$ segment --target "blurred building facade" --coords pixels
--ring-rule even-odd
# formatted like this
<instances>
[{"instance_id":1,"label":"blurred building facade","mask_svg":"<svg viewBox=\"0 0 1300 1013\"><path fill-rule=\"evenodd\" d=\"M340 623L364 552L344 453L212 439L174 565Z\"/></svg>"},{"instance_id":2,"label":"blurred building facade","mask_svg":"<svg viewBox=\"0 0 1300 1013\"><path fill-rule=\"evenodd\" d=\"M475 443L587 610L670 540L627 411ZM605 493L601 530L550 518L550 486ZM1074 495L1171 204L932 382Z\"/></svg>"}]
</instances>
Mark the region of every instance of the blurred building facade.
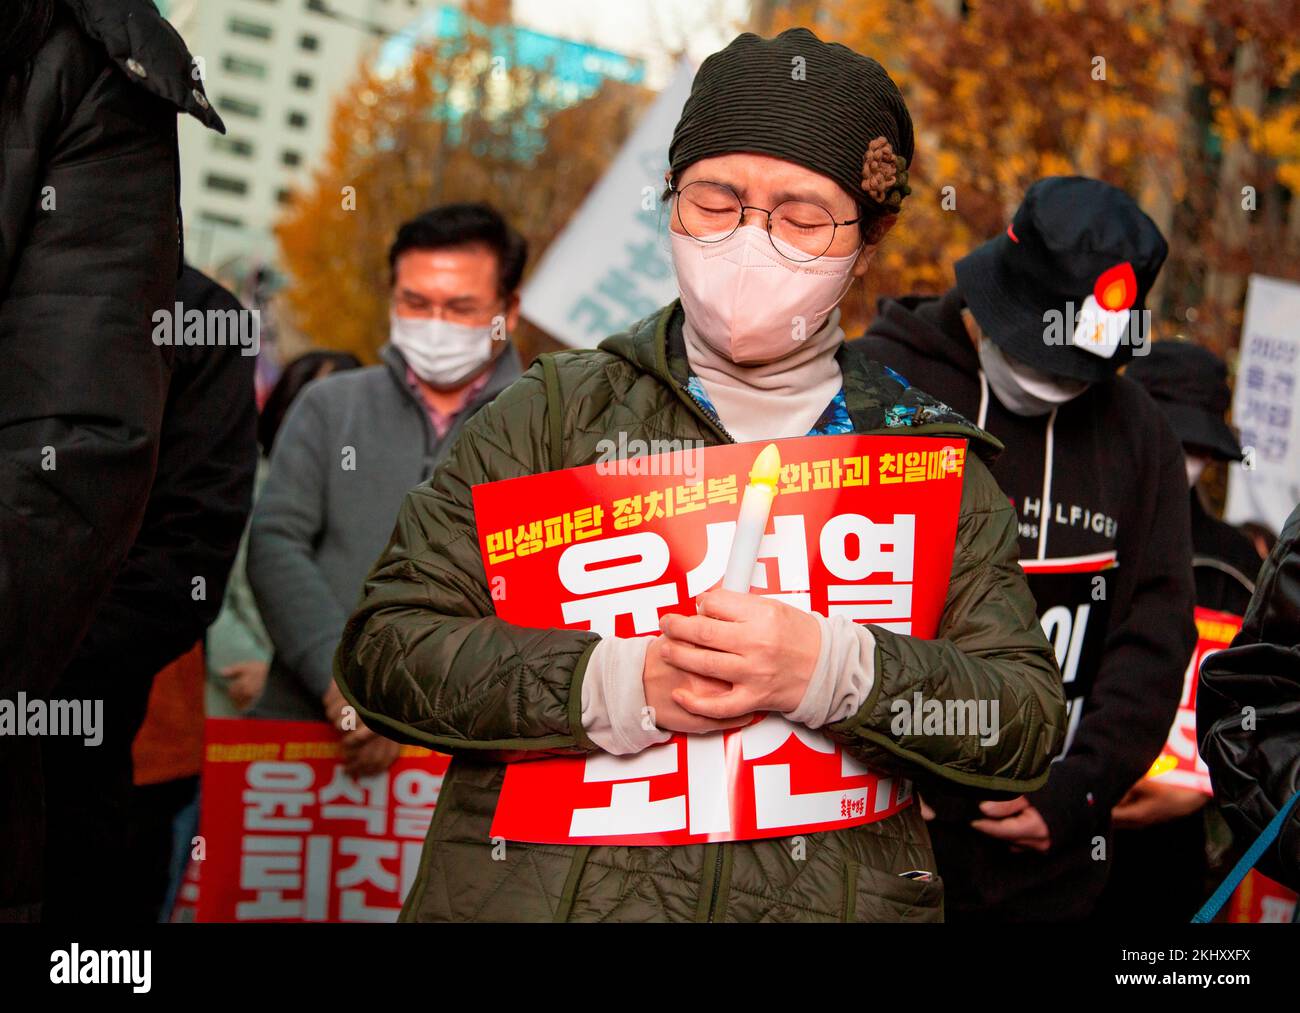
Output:
<instances>
[{"instance_id":1,"label":"blurred building facade","mask_svg":"<svg viewBox=\"0 0 1300 1013\"><path fill-rule=\"evenodd\" d=\"M427 10L443 5L425 0L160 0L159 6L186 41L201 66L207 93L227 125L226 136L219 136L190 121L180 123L182 194L187 256L198 266L219 272L235 261L274 262L276 253L272 225L291 188L307 175L326 144L333 102L353 78L361 61L372 59L387 40L402 32Z\"/></svg>"},{"instance_id":2,"label":"blurred building facade","mask_svg":"<svg viewBox=\"0 0 1300 1013\"><path fill-rule=\"evenodd\" d=\"M229 278L257 265L275 265L277 257L273 225L292 188L304 182L326 147L333 104L353 81L362 62L388 73L401 72L414 47L433 38L461 37L470 26L483 31L456 3L443 0L156 0L201 63L207 93L226 123L227 135L218 136L192 122L181 124L182 196L187 255L196 265ZM604 49L511 25L490 28L494 49L528 65L549 70L545 85L533 98L540 112L574 104L595 92L606 78L637 84L644 80L644 62ZM521 138L520 158L533 154Z\"/></svg>"}]
</instances>

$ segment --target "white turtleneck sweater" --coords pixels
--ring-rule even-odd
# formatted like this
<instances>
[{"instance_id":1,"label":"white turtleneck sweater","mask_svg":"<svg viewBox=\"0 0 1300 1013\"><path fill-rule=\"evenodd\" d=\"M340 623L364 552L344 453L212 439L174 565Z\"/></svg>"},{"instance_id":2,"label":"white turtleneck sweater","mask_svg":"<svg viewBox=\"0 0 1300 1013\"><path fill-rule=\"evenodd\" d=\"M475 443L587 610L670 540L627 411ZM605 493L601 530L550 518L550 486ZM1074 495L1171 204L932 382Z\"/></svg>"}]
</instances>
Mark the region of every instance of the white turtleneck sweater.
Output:
<instances>
[{"instance_id":1,"label":"white turtleneck sweater","mask_svg":"<svg viewBox=\"0 0 1300 1013\"><path fill-rule=\"evenodd\" d=\"M753 364L734 363L699 335L688 319L683 323L683 335L691 371L698 377L728 431L737 443L803 436L807 434L842 386L842 376L836 354L845 337L840 325L840 312L836 307L816 331L797 342L791 337L792 352L773 361Z\"/></svg>"}]
</instances>

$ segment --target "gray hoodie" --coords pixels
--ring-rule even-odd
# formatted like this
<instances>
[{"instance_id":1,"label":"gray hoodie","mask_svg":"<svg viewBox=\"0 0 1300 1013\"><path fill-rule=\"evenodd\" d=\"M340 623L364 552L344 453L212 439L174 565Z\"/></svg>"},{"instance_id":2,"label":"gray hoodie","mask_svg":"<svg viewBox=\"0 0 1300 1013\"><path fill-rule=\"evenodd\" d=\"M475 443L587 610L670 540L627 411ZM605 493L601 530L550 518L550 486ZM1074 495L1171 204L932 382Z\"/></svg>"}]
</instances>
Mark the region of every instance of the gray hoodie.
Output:
<instances>
[{"instance_id":1,"label":"gray hoodie","mask_svg":"<svg viewBox=\"0 0 1300 1013\"><path fill-rule=\"evenodd\" d=\"M384 346L379 366L336 373L308 384L294 402L276 438L266 481L251 518L247 574L275 651L266 689L252 713L258 717L305 720L323 718L322 698L333 678L333 655L346 620L359 600L364 579L389 540L399 508L408 490L427 480L453 443L466 420L521 375L520 360L512 345L497 358L485 387L458 413L445 437L439 438L417 393L406 383L407 365L395 347Z\"/></svg>"}]
</instances>

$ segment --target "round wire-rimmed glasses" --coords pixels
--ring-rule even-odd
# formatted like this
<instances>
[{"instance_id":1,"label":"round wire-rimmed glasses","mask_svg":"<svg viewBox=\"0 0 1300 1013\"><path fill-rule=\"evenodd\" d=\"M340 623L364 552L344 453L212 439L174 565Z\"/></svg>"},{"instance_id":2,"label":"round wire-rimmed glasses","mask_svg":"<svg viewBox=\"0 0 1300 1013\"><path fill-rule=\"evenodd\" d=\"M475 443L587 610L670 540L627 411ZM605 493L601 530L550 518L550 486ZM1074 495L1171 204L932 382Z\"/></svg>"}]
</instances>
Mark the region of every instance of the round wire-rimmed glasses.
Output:
<instances>
[{"instance_id":1,"label":"round wire-rimmed glasses","mask_svg":"<svg viewBox=\"0 0 1300 1013\"><path fill-rule=\"evenodd\" d=\"M675 197L676 216L683 231L693 239L706 243L717 243L729 238L741 226L746 210L761 211L766 217L766 231L775 250L788 261L806 263L821 257L830 249L838 228L857 224L861 218L837 222L830 211L818 204L794 200L785 201L770 210L744 204L737 192L728 185L705 180L696 180L679 189L670 180L668 189ZM776 243L779 238L786 248Z\"/></svg>"}]
</instances>

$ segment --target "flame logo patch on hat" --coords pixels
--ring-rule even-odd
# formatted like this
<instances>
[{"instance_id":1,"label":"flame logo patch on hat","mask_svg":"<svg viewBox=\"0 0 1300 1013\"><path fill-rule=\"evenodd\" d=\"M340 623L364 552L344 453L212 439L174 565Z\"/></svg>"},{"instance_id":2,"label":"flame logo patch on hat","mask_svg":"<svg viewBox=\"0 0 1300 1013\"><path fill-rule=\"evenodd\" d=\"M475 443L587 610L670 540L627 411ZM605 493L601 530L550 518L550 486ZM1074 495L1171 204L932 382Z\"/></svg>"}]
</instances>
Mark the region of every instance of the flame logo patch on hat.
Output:
<instances>
[{"instance_id":1,"label":"flame logo patch on hat","mask_svg":"<svg viewBox=\"0 0 1300 1013\"><path fill-rule=\"evenodd\" d=\"M1113 357L1124 340L1130 321L1130 309L1136 300L1138 292L1134 269L1129 262L1123 262L1104 271L1096 280L1093 291L1086 299L1079 313L1078 322L1071 340L1072 344L1092 354L1108 359Z\"/></svg>"}]
</instances>

